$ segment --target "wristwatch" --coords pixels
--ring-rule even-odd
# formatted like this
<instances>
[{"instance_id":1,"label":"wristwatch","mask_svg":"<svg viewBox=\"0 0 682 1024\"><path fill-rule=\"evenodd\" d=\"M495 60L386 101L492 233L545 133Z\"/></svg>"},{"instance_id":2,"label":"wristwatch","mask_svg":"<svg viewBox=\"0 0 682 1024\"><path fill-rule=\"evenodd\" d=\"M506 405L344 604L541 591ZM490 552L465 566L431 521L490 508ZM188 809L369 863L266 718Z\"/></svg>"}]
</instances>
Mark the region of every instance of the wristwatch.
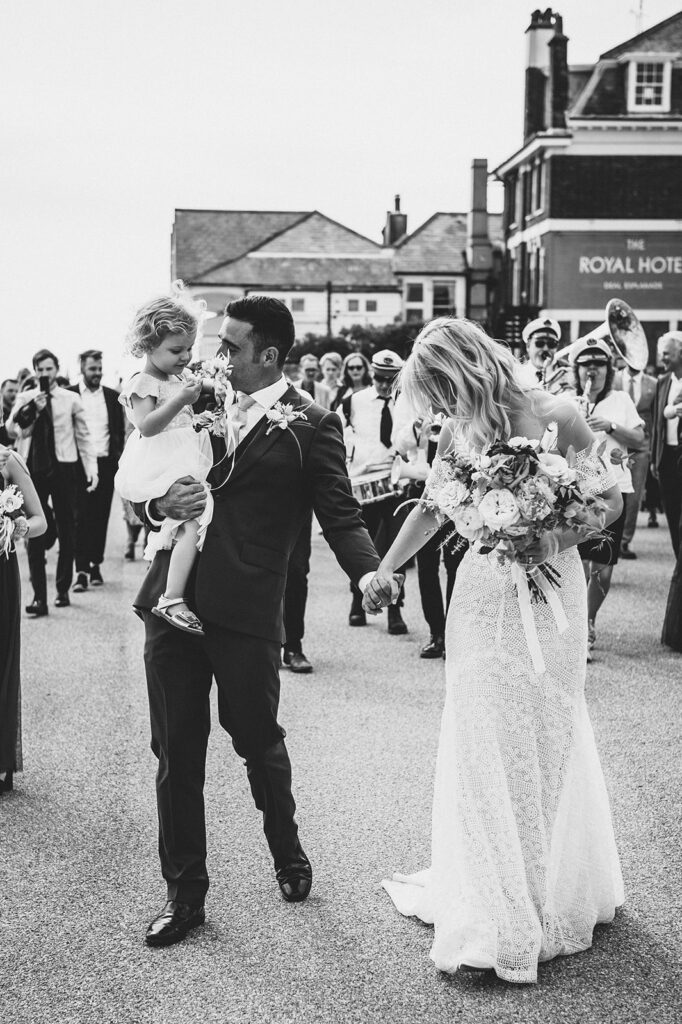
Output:
<instances>
[{"instance_id":1,"label":"wristwatch","mask_svg":"<svg viewBox=\"0 0 682 1024\"><path fill-rule=\"evenodd\" d=\"M607 433L611 434L616 430L618 426L615 422L611 422L608 431L607 429Z\"/></svg>"}]
</instances>

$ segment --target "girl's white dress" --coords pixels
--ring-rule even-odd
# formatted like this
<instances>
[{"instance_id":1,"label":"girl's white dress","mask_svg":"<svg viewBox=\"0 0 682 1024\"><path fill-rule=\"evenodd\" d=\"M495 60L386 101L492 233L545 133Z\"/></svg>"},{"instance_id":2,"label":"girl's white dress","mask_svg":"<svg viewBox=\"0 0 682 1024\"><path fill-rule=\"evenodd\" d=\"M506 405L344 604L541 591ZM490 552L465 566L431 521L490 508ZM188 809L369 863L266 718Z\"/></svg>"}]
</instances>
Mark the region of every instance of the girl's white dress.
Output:
<instances>
[{"instance_id":1,"label":"girl's white dress","mask_svg":"<svg viewBox=\"0 0 682 1024\"><path fill-rule=\"evenodd\" d=\"M192 408L188 405L182 408L161 433L147 437L142 436L137 428L130 434L120 461L114 483L119 495L133 502L141 502L164 495L173 482L187 475L204 484L207 494L207 502L204 511L197 521L199 525L198 548L202 549L205 533L213 514L213 500L206 480L213 463L210 440L206 431L196 432L192 425ZM119 399L132 422L131 396L155 397L157 408L169 400L183 385L187 378L183 375L163 381L143 372L134 375L122 389ZM159 531L151 531L143 557L151 560L157 550L171 548L182 521L165 518Z\"/></svg>"},{"instance_id":2,"label":"girl's white dress","mask_svg":"<svg viewBox=\"0 0 682 1024\"><path fill-rule=\"evenodd\" d=\"M608 798L584 695L587 641L586 586L578 550L572 547L551 561L561 576L559 593L570 627L561 635L548 604L532 605L547 672L535 673L520 618L519 603L510 571L469 550L458 570L446 624L446 695L438 750L433 807L431 868L414 875L397 875L383 883L400 913L435 925L431 957L440 970L453 973L462 962L493 966L498 976L512 982L536 982L538 962L588 949L595 924L611 921L624 896ZM579 468L597 494L614 482L592 462ZM438 487L439 459L428 481Z\"/></svg>"}]
</instances>

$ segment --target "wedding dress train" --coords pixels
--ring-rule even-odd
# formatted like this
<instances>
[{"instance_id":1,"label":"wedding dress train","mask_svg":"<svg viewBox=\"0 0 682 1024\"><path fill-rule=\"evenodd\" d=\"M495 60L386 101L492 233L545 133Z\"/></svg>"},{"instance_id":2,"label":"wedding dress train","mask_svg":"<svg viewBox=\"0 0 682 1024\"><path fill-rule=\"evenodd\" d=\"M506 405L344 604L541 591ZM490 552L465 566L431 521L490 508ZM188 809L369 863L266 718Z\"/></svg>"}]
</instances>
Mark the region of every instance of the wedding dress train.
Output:
<instances>
[{"instance_id":1,"label":"wedding dress train","mask_svg":"<svg viewBox=\"0 0 682 1024\"><path fill-rule=\"evenodd\" d=\"M542 675L535 674L522 625L517 595L509 571L479 554L468 552L459 568L446 626L446 694L436 768L430 869L414 875L395 875L383 884L400 912L433 924L436 932L430 956L441 971L454 972L461 963L493 967L500 978L513 982L536 982L538 962L589 948L595 924L611 921L623 898L623 884L611 820L609 802L584 696L587 637L586 588L578 549L571 548L551 561L561 575L560 597L570 625L561 635L548 604L532 605L546 669Z\"/></svg>"}]
</instances>

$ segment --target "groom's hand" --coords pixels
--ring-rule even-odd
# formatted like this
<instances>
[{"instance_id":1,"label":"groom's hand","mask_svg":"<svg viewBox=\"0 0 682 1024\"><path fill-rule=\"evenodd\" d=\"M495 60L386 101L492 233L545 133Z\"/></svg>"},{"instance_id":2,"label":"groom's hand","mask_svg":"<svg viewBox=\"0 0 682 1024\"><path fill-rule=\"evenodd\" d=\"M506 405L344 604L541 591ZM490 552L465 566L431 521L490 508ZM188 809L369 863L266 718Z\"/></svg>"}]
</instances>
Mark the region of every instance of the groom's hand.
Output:
<instances>
[{"instance_id":1,"label":"groom's hand","mask_svg":"<svg viewBox=\"0 0 682 1024\"><path fill-rule=\"evenodd\" d=\"M395 603L400 593L405 577L401 573L387 574L379 570L366 587L363 596L363 609L370 614L377 614L384 607Z\"/></svg>"},{"instance_id":2,"label":"groom's hand","mask_svg":"<svg viewBox=\"0 0 682 1024\"><path fill-rule=\"evenodd\" d=\"M174 482L164 496L155 500L154 505L160 517L167 517L184 521L198 518L202 513L206 504L206 493L203 485L192 478L188 476Z\"/></svg>"}]
</instances>

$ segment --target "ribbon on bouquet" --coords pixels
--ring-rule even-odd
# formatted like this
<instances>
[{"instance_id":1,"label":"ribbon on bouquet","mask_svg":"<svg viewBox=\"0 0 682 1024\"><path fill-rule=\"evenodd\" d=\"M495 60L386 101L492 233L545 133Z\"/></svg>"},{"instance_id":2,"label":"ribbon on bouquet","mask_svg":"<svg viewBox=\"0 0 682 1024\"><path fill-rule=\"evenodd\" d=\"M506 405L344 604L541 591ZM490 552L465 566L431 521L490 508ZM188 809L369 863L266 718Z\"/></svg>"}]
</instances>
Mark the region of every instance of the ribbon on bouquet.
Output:
<instances>
[{"instance_id":1,"label":"ribbon on bouquet","mask_svg":"<svg viewBox=\"0 0 682 1024\"><path fill-rule=\"evenodd\" d=\"M516 562L511 562L511 577L516 587L518 597L521 619L534 670L538 674L544 673L546 669L543 655L538 636L532 607L527 573L525 569ZM569 623L556 590L539 570L534 572L533 579L534 583L543 594L553 614L559 633L563 633L568 629Z\"/></svg>"}]
</instances>

